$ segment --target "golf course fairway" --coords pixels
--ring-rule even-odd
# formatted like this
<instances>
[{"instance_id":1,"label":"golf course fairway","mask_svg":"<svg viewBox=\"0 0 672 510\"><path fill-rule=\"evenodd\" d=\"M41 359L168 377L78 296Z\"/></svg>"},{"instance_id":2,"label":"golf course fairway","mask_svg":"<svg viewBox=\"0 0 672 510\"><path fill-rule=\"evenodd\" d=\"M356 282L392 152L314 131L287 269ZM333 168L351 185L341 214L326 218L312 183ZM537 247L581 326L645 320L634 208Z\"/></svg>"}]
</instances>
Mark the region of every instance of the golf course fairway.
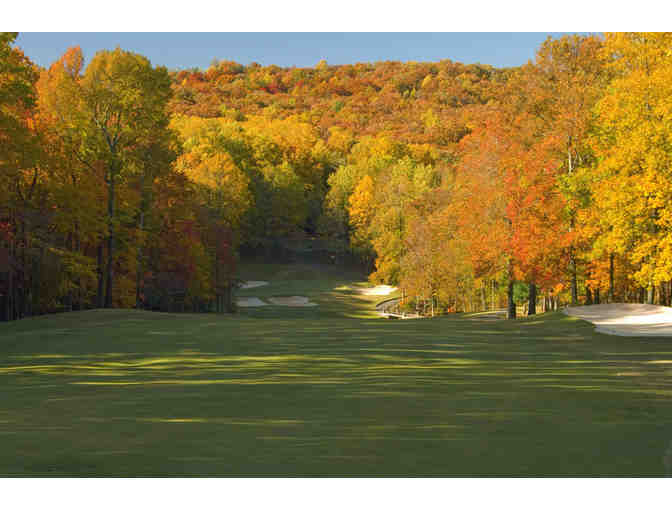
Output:
<instances>
[{"instance_id":1,"label":"golf course fairway","mask_svg":"<svg viewBox=\"0 0 672 510\"><path fill-rule=\"evenodd\" d=\"M131 310L95 310L48 315L0 325L0 476L664 476L672 466L672 345L667 338L622 338L594 333L594 325L558 312L512 321L481 320L477 314L408 321L382 320L373 313L377 298L356 291L366 283L347 282L330 275L301 280L301 274L252 275L271 284L241 291L245 296L304 295L319 305L303 308L273 306L245 309L235 315L162 313Z\"/></svg>"}]
</instances>

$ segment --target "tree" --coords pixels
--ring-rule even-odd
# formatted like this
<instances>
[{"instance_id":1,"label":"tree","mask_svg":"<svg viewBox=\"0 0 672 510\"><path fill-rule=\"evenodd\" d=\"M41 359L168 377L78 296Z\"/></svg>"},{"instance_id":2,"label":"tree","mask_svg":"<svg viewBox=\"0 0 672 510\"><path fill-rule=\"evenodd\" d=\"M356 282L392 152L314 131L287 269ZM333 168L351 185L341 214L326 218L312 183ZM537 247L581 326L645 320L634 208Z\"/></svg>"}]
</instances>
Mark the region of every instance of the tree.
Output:
<instances>
[{"instance_id":1,"label":"tree","mask_svg":"<svg viewBox=\"0 0 672 510\"><path fill-rule=\"evenodd\" d=\"M460 141L461 157L457 166L454 188L454 195L448 210L456 219L458 235L466 243L470 257L471 270L475 278L496 279L498 275L504 275L507 282L509 302L507 317L515 319L515 307L513 303L514 265L514 253L512 249L512 222L507 216L507 206L509 198L505 184L506 173L502 161L509 148L510 139L504 129L503 115L499 111L490 109L483 117L476 120L471 133Z\"/></svg>"},{"instance_id":2,"label":"tree","mask_svg":"<svg viewBox=\"0 0 672 510\"><path fill-rule=\"evenodd\" d=\"M431 188L437 186L440 182L433 167L416 163L407 155L374 178L368 175L364 176L349 199L349 216L353 234L351 238L353 245L365 254L371 246L376 257L376 271L370 276L373 280L397 285L400 279L402 259L404 255L404 243L411 204Z\"/></svg>"},{"instance_id":3,"label":"tree","mask_svg":"<svg viewBox=\"0 0 672 510\"><path fill-rule=\"evenodd\" d=\"M28 257L28 247L31 242L31 221L45 217L39 214L41 207L39 182L41 175L39 164L40 155L38 139L35 129L34 116L35 93L34 86L37 74L32 64L20 50L10 47L18 34L1 32L0 37L0 269L1 276L0 291L2 297L0 314L9 320L29 314L31 284L29 280Z\"/></svg>"},{"instance_id":4,"label":"tree","mask_svg":"<svg viewBox=\"0 0 672 510\"><path fill-rule=\"evenodd\" d=\"M593 141L597 157L596 176L592 183L592 197L603 245L608 253L626 256L635 267L634 281L649 291L648 301L652 303L654 287L672 278L672 218L668 211L672 193L671 154L669 149L672 138L671 122L672 114L672 56L669 51L672 35L665 33L624 33L620 34L607 34L603 52L611 57L609 66L615 77L597 107L599 117Z\"/></svg>"},{"instance_id":5,"label":"tree","mask_svg":"<svg viewBox=\"0 0 672 510\"><path fill-rule=\"evenodd\" d=\"M562 171L560 178L561 189L567 201L565 213L565 229L576 239L567 248L569 264L571 299L573 304L577 304L577 266L580 248L576 243L577 232L582 226L577 224L578 209L586 204L583 198L586 192L582 173L589 171L594 159L588 137L594 118L593 108L603 92L608 76L604 63L601 39L597 37L572 35L553 40L549 37L537 52L535 63L538 78L533 81L533 92L540 95L548 105L545 116L548 120L547 138L555 146L552 150Z\"/></svg>"},{"instance_id":6,"label":"tree","mask_svg":"<svg viewBox=\"0 0 672 510\"><path fill-rule=\"evenodd\" d=\"M61 136L73 150L79 160L93 172L102 170L107 191L107 228L106 237L107 259L103 283L102 266L100 271L98 306L112 307L113 295L118 222L118 187L124 185L129 176L129 168L139 145L147 145L154 139L161 138L168 126L166 106L171 94L170 78L165 68L154 68L145 57L119 49L98 52L82 74L83 60L79 48L68 50L61 60L52 65L43 78L42 109L60 120L58 126ZM102 256L102 244L99 249Z\"/></svg>"},{"instance_id":7,"label":"tree","mask_svg":"<svg viewBox=\"0 0 672 510\"><path fill-rule=\"evenodd\" d=\"M176 169L192 183L195 201L198 205L198 223L201 227L201 240L211 261L212 286L215 296L215 307L217 312L234 311L233 290L235 283L235 256L241 237L241 226L253 203L250 178L241 167L249 169L252 164L250 148L245 140L242 147L228 138L227 123L195 118L181 117L174 120L173 125L178 130L185 151L177 161Z\"/></svg>"}]
</instances>

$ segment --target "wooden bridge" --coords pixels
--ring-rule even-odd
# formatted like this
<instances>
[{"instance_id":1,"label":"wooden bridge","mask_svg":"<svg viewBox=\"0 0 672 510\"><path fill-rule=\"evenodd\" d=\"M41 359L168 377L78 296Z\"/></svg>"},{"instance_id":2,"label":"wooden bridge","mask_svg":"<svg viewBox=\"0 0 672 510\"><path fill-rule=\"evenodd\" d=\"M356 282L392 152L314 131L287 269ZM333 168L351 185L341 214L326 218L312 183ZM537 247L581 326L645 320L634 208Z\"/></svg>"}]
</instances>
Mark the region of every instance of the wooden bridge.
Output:
<instances>
[{"instance_id":1,"label":"wooden bridge","mask_svg":"<svg viewBox=\"0 0 672 510\"><path fill-rule=\"evenodd\" d=\"M421 318L421 315L417 313L397 312L392 312L388 310L396 306L399 302L401 298L392 298L384 301L376 305L378 312L381 316L392 319L412 319Z\"/></svg>"}]
</instances>

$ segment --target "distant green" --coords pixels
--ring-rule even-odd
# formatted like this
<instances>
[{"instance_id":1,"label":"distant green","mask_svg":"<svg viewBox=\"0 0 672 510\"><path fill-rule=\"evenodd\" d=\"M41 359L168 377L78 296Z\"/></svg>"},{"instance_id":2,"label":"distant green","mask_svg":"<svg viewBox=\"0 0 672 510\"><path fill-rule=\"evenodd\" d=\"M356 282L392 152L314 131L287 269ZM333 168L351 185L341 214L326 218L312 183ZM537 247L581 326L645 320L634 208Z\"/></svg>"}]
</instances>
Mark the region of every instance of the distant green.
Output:
<instances>
[{"instance_id":1,"label":"distant green","mask_svg":"<svg viewBox=\"0 0 672 510\"><path fill-rule=\"evenodd\" d=\"M261 267L247 266L255 278L271 280L270 286L242 292L248 296L309 295L320 307L244 309L238 316L207 314L169 314L127 310L97 310L39 317L0 325L0 476L639 476L664 476L672 459L672 347L670 339L614 337L593 333L593 325L555 313L511 322L485 320L476 314L403 321L376 319L372 305L386 297L361 298L353 290L365 283L353 283L334 269L270 267L264 275Z\"/></svg>"}]
</instances>

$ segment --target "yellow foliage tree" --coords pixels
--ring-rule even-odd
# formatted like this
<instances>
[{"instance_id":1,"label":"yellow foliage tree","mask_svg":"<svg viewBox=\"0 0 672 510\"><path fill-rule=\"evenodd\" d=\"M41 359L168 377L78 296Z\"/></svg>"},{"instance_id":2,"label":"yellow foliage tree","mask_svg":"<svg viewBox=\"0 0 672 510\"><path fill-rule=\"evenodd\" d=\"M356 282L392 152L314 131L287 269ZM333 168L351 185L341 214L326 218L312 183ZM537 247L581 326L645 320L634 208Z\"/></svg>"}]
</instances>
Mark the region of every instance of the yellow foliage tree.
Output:
<instances>
[{"instance_id":1,"label":"yellow foliage tree","mask_svg":"<svg viewBox=\"0 0 672 510\"><path fill-rule=\"evenodd\" d=\"M612 57L609 65L615 76L607 92L598 105L597 111L599 118L594 144L598 161L593 189L594 205L607 244L614 253L626 255L637 268L634 278L640 285L649 289L649 303L653 300L653 286L672 278L672 213L669 207L672 197L672 108L672 33L619 33L606 35L604 51Z\"/></svg>"}]
</instances>

